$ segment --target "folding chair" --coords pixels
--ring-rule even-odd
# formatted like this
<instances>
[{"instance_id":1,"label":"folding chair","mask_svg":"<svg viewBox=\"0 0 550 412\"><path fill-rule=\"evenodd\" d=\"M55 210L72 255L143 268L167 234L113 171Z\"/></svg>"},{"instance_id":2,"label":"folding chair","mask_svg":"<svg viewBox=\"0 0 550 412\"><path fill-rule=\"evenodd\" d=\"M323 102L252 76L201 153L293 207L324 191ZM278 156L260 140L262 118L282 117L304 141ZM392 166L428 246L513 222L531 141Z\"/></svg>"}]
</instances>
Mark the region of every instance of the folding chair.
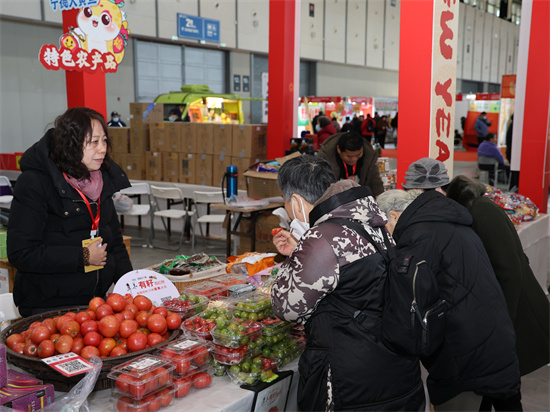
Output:
<instances>
[{"instance_id":1,"label":"folding chair","mask_svg":"<svg viewBox=\"0 0 550 412\"><path fill-rule=\"evenodd\" d=\"M154 236L154 227L153 222L154 218L149 183L133 183L131 187L121 190L120 193L130 196L140 195L145 195L147 198L147 204L133 204L131 210L126 212L116 212L120 216L136 216L140 217L145 216L149 216L150 224L148 237L146 240L147 243L142 247L152 247L152 240ZM136 240L140 240L137 237Z\"/></svg>"},{"instance_id":2,"label":"folding chair","mask_svg":"<svg viewBox=\"0 0 550 412\"><path fill-rule=\"evenodd\" d=\"M495 187L498 185L498 178L501 171L506 177L506 170L502 169L499 169L499 162L495 157L478 156L477 164L480 171L480 180L490 185L491 174L494 180L493 182ZM494 170L486 170L487 168L483 169L479 166L492 166ZM505 184L508 186L509 184L510 174L505 180Z\"/></svg>"},{"instance_id":3,"label":"folding chair","mask_svg":"<svg viewBox=\"0 0 550 412\"><path fill-rule=\"evenodd\" d=\"M211 214L210 204L217 203L224 203L224 196L222 191L210 192L194 191L194 211L202 238L205 243L205 236L202 227L202 223L206 224L206 236L209 236L209 224L223 224L225 217L225 213L221 214ZM202 215L199 211L199 208L202 204L206 207L206 213ZM195 231L193 231L193 246L195 243Z\"/></svg>"},{"instance_id":4,"label":"folding chair","mask_svg":"<svg viewBox=\"0 0 550 412\"><path fill-rule=\"evenodd\" d=\"M177 251L182 247L185 234L185 229L188 223L190 223L190 218L194 215L194 211L188 210L186 201L180 188L174 187L163 187L151 185L150 188L155 201L155 209L153 213L156 216L161 217L165 229L169 240L171 236L170 221L172 219L182 220L183 226L179 243L177 249L161 248L163 247L153 246L161 249ZM167 201L167 209L161 209L159 205L159 198ZM170 207L182 204L183 209L174 209ZM191 231L193 230L192 225L189 225ZM194 243L192 243L192 248L194 251ZM167 218L168 222L163 219Z\"/></svg>"}]
</instances>

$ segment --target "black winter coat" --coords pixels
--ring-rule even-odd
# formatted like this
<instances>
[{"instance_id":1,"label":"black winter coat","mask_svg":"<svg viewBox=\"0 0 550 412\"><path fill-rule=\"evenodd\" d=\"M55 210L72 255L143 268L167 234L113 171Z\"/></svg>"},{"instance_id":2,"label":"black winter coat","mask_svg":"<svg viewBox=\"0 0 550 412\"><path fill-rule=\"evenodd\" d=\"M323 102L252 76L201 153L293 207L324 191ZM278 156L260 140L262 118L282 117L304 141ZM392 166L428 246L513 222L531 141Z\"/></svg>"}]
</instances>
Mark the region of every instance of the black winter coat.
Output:
<instances>
[{"instance_id":1,"label":"black winter coat","mask_svg":"<svg viewBox=\"0 0 550 412\"><path fill-rule=\"evenodd\" d=\"M112 199L113 193L130 186L125 172L113 162L110 171L102 171L103 187L100 199L100 217L98 234L107 245L107 262L103 269L85 273L82 245L82 240L90 238L92 220L86 205L78 193L65 179L49 155L49 141L53 129L50 129L43 138L26 151L20 161L22 173L15 184L13 201L11 207L7 240L8 259L17 270L14 287L14 301L23 316L29 316L33 308L52 308L66 306L87 305L90 299L96 296L104 297L111 284L132 269ZM88 199L95 217L98 203Z\"/></svg>"},{"instance_id":2,"label":"black winter coat","mask_svg":"<svg viewBox=\"0 0 550 412\"><path fill-rule=\"evenodd\" d=\"M482 243L471 227L472 217L463 206L435 191L426 191L407 207L400 217L393 233L399 255L410 254L426 260L437 279L441 297L447 301L447 319L445 340L441 349L423 362L429 373L427 384L431 402L436 405L446 402L464 391L474 391L478 394L506 398L519 391L520 383L519 367L515 349L515 336L502 291L498 283Z\"/></svg>"},{"instance_id":3,"label":"black winter coat","mask_svg":"<svg viewBox=\"0 0 550 412\"><path fill-rule=\"evenodd\" d=\"M371 244L354 230L337 223L324 222L331 218L353 219L362 225L375 240L382 245L385 219L367 188L358 186L330 197L316 206L310 214L310 221L316 225L306 232L288 259L282 266L272 290L272 301L275 314L284 319L305 322L306 332L306 348L300 359L299 368L298 404L302 410L371 410L375 411L414 410L424 409L425 397L417 358L400 356L388 350L380 340L380 325L383 300L384 270L381 256ZM363 310L367 315L364 323L354 316L355 310ZM341 184L350 184L342 180L331 187Z\"/></svg>"},{"instance_id":4,"label":"black winter coat","mask_svg":"<svg viewBox=\"0 0 550 412\"><path fill-rule=\"evenodd\" d=\"M482 241L505 297L509 313L513 323L516 335L516 346L521 375L527 374L549 363L550 359L550 302L534 275L516 230L506 213L491 200L483 196L486 190L485 185L460 176L452 180L447 190L447 196L457 201L468 209L473 218L473 229Z\"/></svg>"}]
</instances>

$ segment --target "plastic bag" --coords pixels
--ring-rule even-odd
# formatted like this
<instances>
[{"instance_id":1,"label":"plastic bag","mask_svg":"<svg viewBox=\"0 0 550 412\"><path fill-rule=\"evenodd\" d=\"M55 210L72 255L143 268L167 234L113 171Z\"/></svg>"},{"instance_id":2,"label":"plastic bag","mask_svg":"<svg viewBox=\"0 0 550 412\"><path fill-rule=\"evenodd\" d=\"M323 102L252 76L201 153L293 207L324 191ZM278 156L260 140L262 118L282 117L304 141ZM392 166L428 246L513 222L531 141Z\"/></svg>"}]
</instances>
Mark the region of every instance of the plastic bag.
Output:
<instances>
[{"instance_id":1,"label":"plastic bag","mask_svg":"<svg viewBox=\"0 0 550 412\"><path fill-rule=\"evenodd\" d=\"M269 267L274 266L274 261L275 253L266 253L248 252L244 254L235 256L231 256L227 258L228 264L226 270L229 273L243 273L241 264L242 262L245 266L248 276L251 276ZM231 267L235 267L235 272Z\"/></svg>"},{"instance_id":2,"label":"plastic bag","mask_svg":"<svg viewBox=\"0 0 550 412\"><path fill-rule=\"evenodd\" d=\"M116 212L123 213L131 211L133 206L133 202L131 198L119 192L117 192L112 196Z\"/></svg>"},{"instance_id":3,"label":"plastic bag","mask_svg":"<svg viewBox=\"0 0 550 412\"><path fill-rule=\"evenodd\" d=\"M89 412L90 410L87 402L87 398L93 390L96 383L103 364L101 359L95 355L89 362L93 365L93 369L89 370L83 378L64 396L59 399L57 399L51 404L40 410L47 412Z\"/></svg>"}]
</instances>

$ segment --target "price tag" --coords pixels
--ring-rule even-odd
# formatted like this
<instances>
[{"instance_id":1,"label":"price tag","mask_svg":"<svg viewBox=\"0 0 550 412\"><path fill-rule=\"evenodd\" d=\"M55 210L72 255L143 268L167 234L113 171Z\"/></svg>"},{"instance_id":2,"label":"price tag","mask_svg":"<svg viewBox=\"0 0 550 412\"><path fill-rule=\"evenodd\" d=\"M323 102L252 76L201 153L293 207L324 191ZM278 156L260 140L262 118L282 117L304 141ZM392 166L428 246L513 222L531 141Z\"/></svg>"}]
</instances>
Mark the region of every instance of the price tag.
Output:
<instances>
[{"instance_id":1,"label":"price tag","mask_svg":"<svg viewBox=\"0 0 550 412\"><path fill-rule=\"evenodd\" d=\"M74 376L83 373L87 372L89 370L93 369L93 365L88 361L72 352L67 352L69 353L57 355L47 358L42 359L42 361L57 371L68 377Z\"/></svg>"},{"instance_id":2,"label":"price tag","mask_svg":"<svg viewBox=\"0 0 550 412\"><path fill-rule=\"evenodd\" d=\"M187 340L173 345L174 348L183 349L187 349L197 345L197 342Z\"/></svg>"},{"instance_id":3,"label":"price tag","mask_svg":"<svg viewBox=\"0 0 550 412\"><path fill-rule=\"evenodd\" d=\"M150 357L145 357L137 361L132 363L128 365L128 369L130 369L141 370L146 369L161 363L160 360Z\"/></svg>"}]
</instances>

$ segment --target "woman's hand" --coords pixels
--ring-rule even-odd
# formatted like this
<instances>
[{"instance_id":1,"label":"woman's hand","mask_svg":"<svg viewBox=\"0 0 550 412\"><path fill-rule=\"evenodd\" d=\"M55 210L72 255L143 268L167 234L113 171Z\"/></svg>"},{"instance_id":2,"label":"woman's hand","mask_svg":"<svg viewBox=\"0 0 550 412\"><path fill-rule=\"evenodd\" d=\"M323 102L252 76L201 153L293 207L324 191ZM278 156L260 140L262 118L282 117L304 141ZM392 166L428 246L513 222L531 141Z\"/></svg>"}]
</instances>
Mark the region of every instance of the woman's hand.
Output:
<instances>
[{"instance_id":1,"label":"woman's hand","mask_svg":"<svg viewBox=\"0 0 550 412\"><path fill-rule=\"evenodd\" d=\"M87 248L89 249L90 253L89 264L97 266L105 266L107 258L107 254L106 250L107 244L105 243L101 244L102 239L98 237L98 239L91 243Z\"/></svg>"},{"instance_id":2,"label":"woman's hand","mask_svg":"<svg viewBox=\"0 0 550 412\"><path fill-rule=\"evenodd\" d=\"M297 241L291 234L291 233L285 230L281 229L280 231L273 236L273 243L277 249L280 254L287 256L289 256L297 245Z\"/></svg>"}]
</instances>

